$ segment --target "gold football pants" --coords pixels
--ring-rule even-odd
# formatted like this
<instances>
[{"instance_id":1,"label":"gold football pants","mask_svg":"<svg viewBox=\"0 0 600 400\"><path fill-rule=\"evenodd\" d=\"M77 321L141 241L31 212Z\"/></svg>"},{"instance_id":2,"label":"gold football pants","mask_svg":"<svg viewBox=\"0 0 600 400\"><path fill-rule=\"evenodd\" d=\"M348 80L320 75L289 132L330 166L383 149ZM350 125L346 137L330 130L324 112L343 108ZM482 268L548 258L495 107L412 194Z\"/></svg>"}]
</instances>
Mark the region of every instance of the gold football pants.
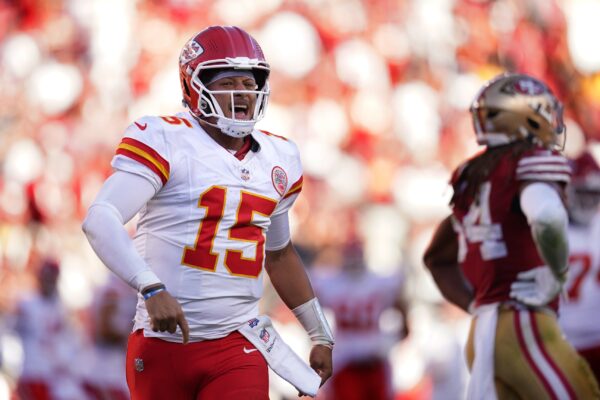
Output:
<instances>
[{"instance_id":1,"label":"gold football pants","mask_svg":"<svg viewBox=\"0 0 600 400\"><path fill-rule=\"evenodd\" d=\"M559 327L555 316L551 312L527 309L518 309L508 306L501 306L498 311L494 355L494 365L495 383L498 399L521 399L525 400L556 399L600 399L600 389L587 363L566 340ZM471 325L466 351L468 366L472 368L474 356L474 346L473 337L476 318L474 318Z\"/></svg>"}]
</instances>

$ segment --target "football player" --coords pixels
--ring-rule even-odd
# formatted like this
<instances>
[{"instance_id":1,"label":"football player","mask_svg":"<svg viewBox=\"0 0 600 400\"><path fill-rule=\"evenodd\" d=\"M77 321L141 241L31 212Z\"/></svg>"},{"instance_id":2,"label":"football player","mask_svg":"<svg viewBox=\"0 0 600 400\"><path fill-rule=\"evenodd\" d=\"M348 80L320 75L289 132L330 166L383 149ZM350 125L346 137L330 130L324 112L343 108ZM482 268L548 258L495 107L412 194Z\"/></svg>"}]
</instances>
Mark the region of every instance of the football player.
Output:
<instances>
[{"instance_id":1,"label":"football player","mask_svg":"<svg viewBox=\"0 0 600 400\"><path fill-rule=\"evenodd\" d=\"M362 245L356 241L343 247L342 267L338 273L313 280L316 291L323 306L330 309L335 317L336 350L334 356L336 371L327 387L327 398L350 400L388 400L393 398L392 376L388 358L389 351L396 341L408 336L407 311L407 303L402 291L403 281L401 276L380 276L368 270L364 258ZM402 316L402 331L395 335L381 330L380 320L384 312L393 309L397 310Z\"/></svg>"},{"instance_id":2,"label":"football player","mask_svg":"<svg viewBox=\"0 0 600 400\"><path fill-rule=\"evenodd\" d=\"M566 276L568 251L567 230L567 214L563 202L565 187L570 177L570 169L567 161L558 150L564 143L565 130L562 119L562 105L544 83L527 75L503 74L485 84L475 98L471 111L478 143L486 147L483 151L465 162L454 172L451 181L454 192L451 202L452 214L440 223L424 256L424 260L442 294L450 301L474 315L467 345L467 360L472 374L468 389L468 399L516 398L554 398L567 399L600 397L600 391L588 367L564 338L557 322L558 295Z\"/></svg>"},{"instance_id":3,"label":"football player","mask_svg":"<svg viewBox=\"0 0 600 400\"><path fill-rule=\"evenodd\" d=\"M39 292L27 296L19 302L15 322L15 329L21 340L24 358L21 372L17 383L16 394L18 399L26 400L80 399L85 397L80 380L80 376L76 370L81 361L79 357L80 347L80 341L76 330L71 326L67 310L61 300L57 288L60 271L60 265L54 260L49 258L42 260L37 271L37 277L39 285Z\"/></svg>"},{"instance_id":4,"label":"football player","mask_svg":"<svg viewBox=\"0 0 600 400\"><path fill-rule=\"evenodd\" d=\"M567 207L569 218L569 225L568 232L570 253L569 258L569 269L565 286L567 296L561 298L559 318L559 323L567 338L586 360L590 366L597 380L600 380L600 320L597 316L597 309L600 302L600 249L598 245L600 241L600 216L598 212L598 207L600 203L600 168L589 152L585 152L571 162L573 176L570 184L567 188Z\"/></svg>"},{"instance_id":5,"label":"football player","mask_svg":"<svg viewBox=\"0 0 600 400\"><path fill-rule=\"evenodd\" d=\"M109 399L114 400L124 400L129 398L128 388L123 372L125 368L125 351L128 337L131 332L137 299L135 293L131 288L115 275L111 274L107 282L96 290L89 310L92 323L91 338L93 346L89 346L91 355L89 362L82 368L87 370L84 386L89 395L90 399L97 400Z\"/></svg>"},{"instance_id":6,"label":"football player","mask_svg":"<svg viewBox=\"0 0 600 400\"><path fill-rule=\"evenodd\" d=\"M228 26L212 26L193 36L180 53L179 64L183 103L188 110L173 116L143 116L128 127L112 161L115 172L108 178L88 212L83 228L94 250L107 267L139 292L133 333L129 337L126 366L128 386L133 399L268 399L268 364L302 391L311 394L331 375L333 337L300 259L290 240L288 212L302 188L303 176L298 149L291 140L253 128L265 113L269 95L269 66L258 43L244 29ZM278 293L310 335L314 345L309 355L312 369L290 366L294 354L278 337L266 317L259 317L258 304L262 294L264 269ZM135 240L130 239L123 225L140 211Z\"/></svg>"}]
</instances>

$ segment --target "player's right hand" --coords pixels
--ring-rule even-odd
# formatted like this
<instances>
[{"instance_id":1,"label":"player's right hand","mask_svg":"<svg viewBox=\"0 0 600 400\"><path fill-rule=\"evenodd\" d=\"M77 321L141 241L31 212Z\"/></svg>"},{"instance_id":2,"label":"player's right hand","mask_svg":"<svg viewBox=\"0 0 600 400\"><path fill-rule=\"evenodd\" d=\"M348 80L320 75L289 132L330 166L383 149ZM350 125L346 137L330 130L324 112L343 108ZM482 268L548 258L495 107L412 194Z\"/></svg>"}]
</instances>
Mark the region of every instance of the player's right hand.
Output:
<instances>
[{"instance_id":1,"label":"player's right hand","mask_svg":"<svg viewBox=\"0 0 600 400\"><path fill-rule=\"evenodd\" d=\"M510 297L515 299L527 305L534 306L544 306L550 302L561 292L562 282L554 276L554 275L548 266L542 266L517 274L517 280L511 284Z\"/></svg>"},{"instance_id":2,"label":"player's right hand","mask_svg":"<svg viewBox=\"0 0 600 400\"><path fill-rule=\"evenodd\" d=\"M178 325L181 329L183 340L183 344L187 344L189 340L189 327L181 306L176 299L165 290L151 297L145 301L146 306L150 320L150 324L154 332L162 332L167 331L170 333L175 333Z\"/></svg>"}]
</instances>

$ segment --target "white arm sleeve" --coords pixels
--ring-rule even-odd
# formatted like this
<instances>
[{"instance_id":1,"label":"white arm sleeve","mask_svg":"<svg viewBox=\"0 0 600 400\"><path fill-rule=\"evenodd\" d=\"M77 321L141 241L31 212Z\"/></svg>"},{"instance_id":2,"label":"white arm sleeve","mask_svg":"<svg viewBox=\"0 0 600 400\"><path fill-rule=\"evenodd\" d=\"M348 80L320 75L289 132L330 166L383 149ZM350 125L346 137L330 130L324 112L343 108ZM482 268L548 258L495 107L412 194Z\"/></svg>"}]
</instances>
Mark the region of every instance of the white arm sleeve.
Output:
<instances>
[{"instance_id":1,"label":"white arm sleeve","mask_svg":"<svg viewBox=\"0 0 600 400\"><path fill-rule=\"evenodd\" d=\"M275 251L283 248L290 242L290 232L289 227L288 212L286 211L278 215L271 216L271 223L266 234L266 244L265 249L268 251Z\"/></svg>"},{"instance_id":2,"label":"white arm sleeve","mask_svg":"<svg viewBox=\"0 0 600 400\"><path fill-rule=\"evenodd\" d=\"M531 228L532 234L542 258L553 271L556 276L562 280L567 269L568 253L568 243L567 232L568 216L557 190L548 184L539 182L530 184L524 188L520 196L520 204Z\"/></svg>"},{"instance_id":3,"label":"white arm sleeve","mask_svg":"<svg viewBox=\"0 0 600 400\"><path fill-rule=\"evenodd\" d=\"M135 289L141 291L144 287L161 282L150 269L136 250L133 242L124 226L156 193L156 189L150 181L142 176L121 171L117 171L107 179L94 202L90 207L83 223L82 228L91 246L101 260L109 269Z\"/></svg>"}]
</instances>

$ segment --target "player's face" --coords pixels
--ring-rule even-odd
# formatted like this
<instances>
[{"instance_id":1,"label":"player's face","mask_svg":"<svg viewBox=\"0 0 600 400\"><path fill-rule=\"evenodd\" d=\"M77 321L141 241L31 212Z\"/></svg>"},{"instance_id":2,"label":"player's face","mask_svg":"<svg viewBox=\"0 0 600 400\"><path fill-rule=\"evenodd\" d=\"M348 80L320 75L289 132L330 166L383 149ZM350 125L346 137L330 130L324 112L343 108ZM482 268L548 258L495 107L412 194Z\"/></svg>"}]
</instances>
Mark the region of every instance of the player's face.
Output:
<instances>
[{"instance_id":1,"label":"player's face","mask_svg":"<svg viewBox=\"0 0 600 400\"><path fill-rule=\"evenodd\" d=\"M227 93L213 93L221 108L225 117L240 120L248 120L253 118L254 111L256 103L256 94L242 91L251 91L257 89L257 85L255 80L246 76L241 76L237 77L228 77L220 79L207 86L210 91L227 91ZM231 91L237 92L232 95Z\"/></svg>"}]
</instances>

